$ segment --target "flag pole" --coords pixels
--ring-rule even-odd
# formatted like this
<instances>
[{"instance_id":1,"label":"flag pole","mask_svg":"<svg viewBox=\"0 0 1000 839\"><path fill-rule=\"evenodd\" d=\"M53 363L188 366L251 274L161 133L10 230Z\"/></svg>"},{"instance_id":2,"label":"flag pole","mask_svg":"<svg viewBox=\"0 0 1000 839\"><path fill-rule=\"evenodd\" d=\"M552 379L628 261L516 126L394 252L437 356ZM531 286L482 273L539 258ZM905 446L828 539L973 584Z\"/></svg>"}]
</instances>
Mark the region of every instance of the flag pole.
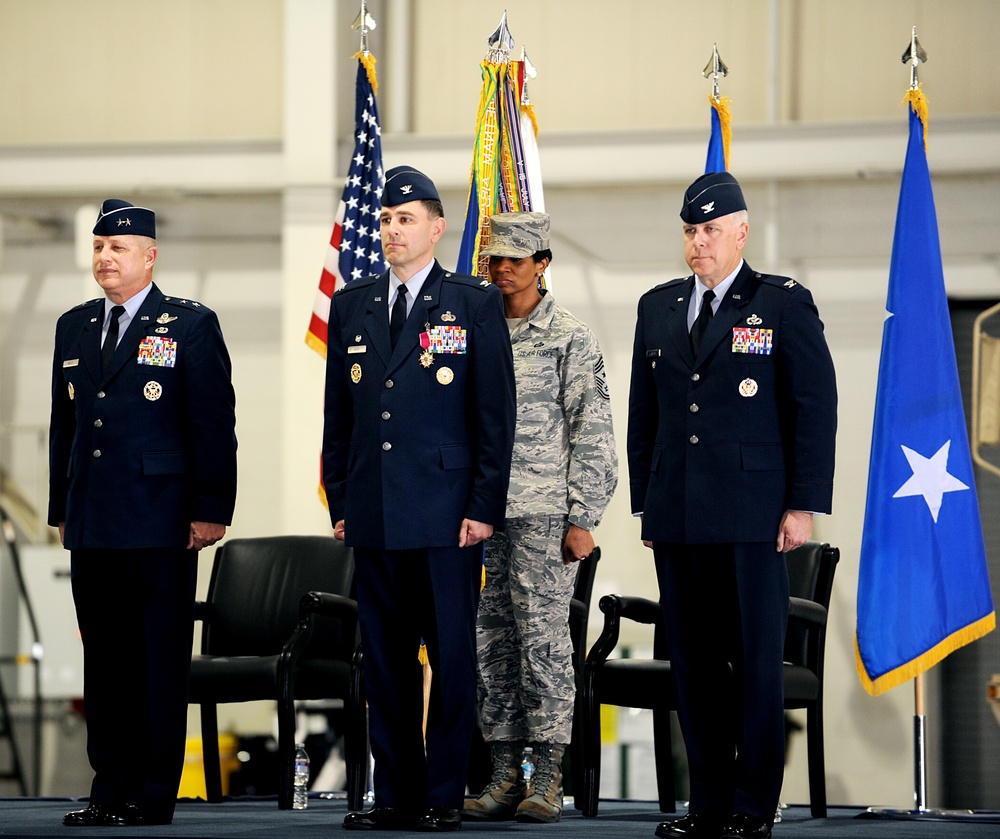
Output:
<instances>
[{"instance_id":1,"label":"flag pole","mask_svg":"<svg viewBox=\"0 0 1000 839\"><path fill-rule=\"evenodd\" d=\"M926 697L924 671L914 676L914 715L913 719L914 745L914 809L899 809L868 807L864 815L872 817L909 817L918 816L959 820L973 815L973 810L961 809L955 810L933 809L927 807L926 732ZM915 25L911 32L910 42L901 59L902 63L910 66L910 92L919 92L918 65L927 61L927 54L918 42ZM913 101L908 101L909 107L914 107Z\"/></svg>"}]
</instances>

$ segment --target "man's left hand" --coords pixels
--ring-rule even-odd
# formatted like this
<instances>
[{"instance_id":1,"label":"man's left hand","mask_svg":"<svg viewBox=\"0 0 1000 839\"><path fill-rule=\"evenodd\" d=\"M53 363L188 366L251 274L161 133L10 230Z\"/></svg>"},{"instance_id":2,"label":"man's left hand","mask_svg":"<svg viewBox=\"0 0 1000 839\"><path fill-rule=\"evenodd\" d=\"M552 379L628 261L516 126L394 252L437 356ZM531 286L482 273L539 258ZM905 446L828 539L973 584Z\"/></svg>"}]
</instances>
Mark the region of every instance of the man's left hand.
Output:
<instances>
[{"instance_id":1,"label":"man's left hand","mask_svg":"<svg viewBox=\"0 0 1000 839\"><path fill-rule=\"evenodd\" d=\"M810 538L813 522L813 516L812 512L794 511L789 510L785 512L779 527L776 548L777 552L788 552L802 545Z\"/></svg>"},{"instance_id":2,"label":"man's left hand","mask_svg":"<svg viewBox=\"0 0 1000 839\"><path fill-rule=\"evenodd\" d=\"M492 525L487 524L464 518L460 526L459 541L459 547L462 548L477 544L489 538L493 533L494 529Z\"/></svg>"},{"instance_id":3,"label":"man's left hand","mask_svg":"<svg viewBox=\"0 0 1000 839\"><path fill-rule=\"evenodd\" d=\"M213 545L222 539L227 530L226 526L221 524L201 522L196 521L191 523L189 542L186 548L197 550Z\"/></svg>"},{"instance_id":4,"label":"man's left hand","mask_svg":"<svg viewBox=\"0 0 1000 839\"><path fill-rule=\"evenodd\" d=\"M564 564L568 565L586 558L594 549L595 543L591 532L576 525L571 524L566 534L562 548Z\"/></svg>"}]
</instances>

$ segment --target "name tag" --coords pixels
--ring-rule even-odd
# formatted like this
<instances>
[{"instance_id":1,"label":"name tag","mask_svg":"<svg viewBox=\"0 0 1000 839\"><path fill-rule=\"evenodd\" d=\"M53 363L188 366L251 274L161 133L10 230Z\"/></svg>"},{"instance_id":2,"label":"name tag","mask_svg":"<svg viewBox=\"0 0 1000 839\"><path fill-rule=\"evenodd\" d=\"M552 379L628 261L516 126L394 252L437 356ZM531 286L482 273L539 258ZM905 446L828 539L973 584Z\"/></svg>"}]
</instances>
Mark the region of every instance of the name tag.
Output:
<instances>
[{"instance_id":1,"label":"name tag","mask_svg":"<svg viewBox=\"0 0 1000 839\"><path fill-rule=\"evenodd\" d=\"M367 349L366 345L350 345L347 350L348 354L366 353Z\"/></svg>"},{"instance_id":2,"label":"name tag","mask_svg":"<svg viewBox=\"0 0 1000 839\"><path fill-rule=\"evenodd\" d=\"M64 360L62 365L64 369L69 368L75 367L79 365L79 359L77 358L75 359L70 359Z\"/></svg>"},{"instance_id":3,"label":"name tag","mask_svg":"<svg viewBox=\"0 0 1000 839\"><path fill-rule=\"evenodd\" d=\"M661 349L654 349L652 350L646 350L646 358L653 358L661 356Z\"/></svg>"}]
</instances>

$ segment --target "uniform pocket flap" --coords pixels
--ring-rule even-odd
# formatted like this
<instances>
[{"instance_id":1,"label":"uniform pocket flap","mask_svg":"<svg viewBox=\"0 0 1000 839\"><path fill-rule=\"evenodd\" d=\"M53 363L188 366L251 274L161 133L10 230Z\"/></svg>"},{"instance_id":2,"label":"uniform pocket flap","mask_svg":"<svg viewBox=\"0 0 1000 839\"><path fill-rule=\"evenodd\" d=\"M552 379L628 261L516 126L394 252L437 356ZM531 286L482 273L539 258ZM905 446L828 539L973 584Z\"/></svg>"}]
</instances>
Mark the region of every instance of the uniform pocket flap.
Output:
<instances>
[{"instance_id":1,"label":"uniform pocket flap","mask_svg":"<svg viewBox=\"0 0 1000 839\"><path fill-rule=\"evenodd\" d=\"M471 451L468 446L449 446L440 448L441 462L442 468L446 470L470 468L472 462Z\"/></svg>"}]
</instances>

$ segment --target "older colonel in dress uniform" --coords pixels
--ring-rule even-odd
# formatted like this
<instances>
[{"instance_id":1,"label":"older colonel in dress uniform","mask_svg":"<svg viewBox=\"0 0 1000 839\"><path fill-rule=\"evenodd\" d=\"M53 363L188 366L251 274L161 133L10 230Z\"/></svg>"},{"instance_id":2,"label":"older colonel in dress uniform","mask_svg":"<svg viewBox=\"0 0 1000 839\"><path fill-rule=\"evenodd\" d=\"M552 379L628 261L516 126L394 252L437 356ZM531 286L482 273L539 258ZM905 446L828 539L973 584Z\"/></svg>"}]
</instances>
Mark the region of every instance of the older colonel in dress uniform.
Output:
<instances>
[{"instance_id":1,"label":"older colonel in dress uniform","mask_svg":"<svg viewBox=\"0 0 1000 839\"><path fill-rule=\"evenodd\" d=\"M93 274L106 295L78 306L60 317L56 329L52 383L49 525L58 526L64 546L71 551L72 586L84 651L84 683L88 757L95 772L88 808L65 816L67 826L170 824L183 765L198 550L221 539L233 515L236 490L235 404L230 360L215 313L196 302L165 296L151 281L157 254L154 212L111 198L103 203L94 231Z\"/></svg>"},{"instance_id":2,"label":"older colonel in dress uniform","mask_svg":"<svg viewBox=\"0 0 1000 839\"><path fill-rule=\"evenodd\" d=\"M746 205L738 182L726 172L703 175L688 188L681 213L686 259L694 275L658 286L640 298L633 354L629 412L628 449L632 511L642 516L642 540L652 545L680 700L679 713L690 765L690 810L684 818L658 826L659 837L769 837L781 786L784 754L782 653L788 606L788 583L784 554L810 538L813 514L831 510L836 420L836 390L833 364L811 294L793 279L754 272L741 256L748 232ZM726 671L731 661L735 686L720 685L717 674Z\"/></svg>"},{"instance_id":3,"label":"older colonel in dress uniform","mask_svg":"<svg viewBox=\"0 0 1000 839\"><path fill-rule=\"evenodd\" d=\"M346 829L418 828L428 830L458 830L475 712L475 626L484 541L504 519L515 417L513 364L499 291L485 281L444 271L433 256L446 227L438 194L429 178L408 166L388 170L380 219L383 249L391 271L344 285L331 300L326 383L323 474L335 534L355 548L359 608L375 776L375 808L345 817ZM425 745L421 732L423 701L419 647L424 638L433 672Z\"/></svg>"}]
</instances>

